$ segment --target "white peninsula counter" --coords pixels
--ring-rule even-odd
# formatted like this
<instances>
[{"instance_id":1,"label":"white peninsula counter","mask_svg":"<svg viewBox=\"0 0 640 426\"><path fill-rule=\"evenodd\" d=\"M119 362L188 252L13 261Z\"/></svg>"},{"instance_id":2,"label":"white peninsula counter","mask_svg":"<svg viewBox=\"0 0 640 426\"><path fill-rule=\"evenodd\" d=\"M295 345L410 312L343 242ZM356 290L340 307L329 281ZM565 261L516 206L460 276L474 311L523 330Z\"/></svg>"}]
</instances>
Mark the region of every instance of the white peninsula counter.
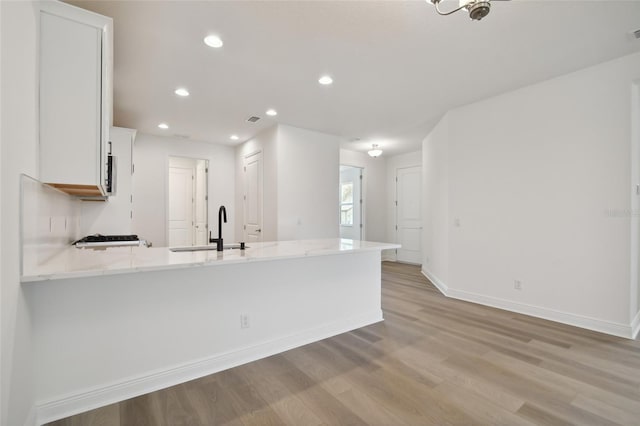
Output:
<instances>
[{"instance_id":1,"label":"white peninsula counter","mask_svg":"<svg viewBox=\"0 0 640 426\"><path fill-rule=\"evenodd\" d=\"M247 250L173 252L166 248L114 248L101 251L71 248L24 272L22 281L34 331L35 372L39 423L46 422L196 378L380 321L381 317L381 251L398 245L336 239L247 244Z\"/></svg>"}]
</instances>

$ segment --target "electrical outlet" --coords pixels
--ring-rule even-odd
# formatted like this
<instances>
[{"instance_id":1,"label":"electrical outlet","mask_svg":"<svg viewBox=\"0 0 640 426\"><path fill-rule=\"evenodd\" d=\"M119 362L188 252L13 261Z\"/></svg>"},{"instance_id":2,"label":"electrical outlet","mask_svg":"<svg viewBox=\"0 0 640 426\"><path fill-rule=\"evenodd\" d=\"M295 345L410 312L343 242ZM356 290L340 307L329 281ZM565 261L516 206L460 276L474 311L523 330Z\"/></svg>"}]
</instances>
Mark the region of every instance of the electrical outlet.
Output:
<instances>
[{"instance_id":1,"label":"electrical outlet","mask_svg":"<svg viewBox=\"0 0 640 426\"><path fill-rule=\"evenodd\" d=\"M514 289L517 290L522 290L522 282L519 280L514 280Z\"/></svg>"},{"instance_id":2,"label":"electrical outlet","mask_svg":"<svg viewBox=\"0 0 640 426\"><path fill-rule=\"evenodd\" d=\"M243 329L248 328L250 327L249 316L246 314L242 314L240 317L240 327Z\"/></svg>"}]
</instances>

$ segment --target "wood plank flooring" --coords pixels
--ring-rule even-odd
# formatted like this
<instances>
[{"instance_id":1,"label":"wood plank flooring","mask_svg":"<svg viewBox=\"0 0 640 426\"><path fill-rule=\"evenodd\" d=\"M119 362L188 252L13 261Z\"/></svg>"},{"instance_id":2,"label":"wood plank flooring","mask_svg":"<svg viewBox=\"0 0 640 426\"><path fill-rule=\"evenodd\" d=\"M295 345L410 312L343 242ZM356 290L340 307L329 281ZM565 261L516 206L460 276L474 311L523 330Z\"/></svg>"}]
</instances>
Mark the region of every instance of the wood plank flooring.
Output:
<instances>
[{"instance_id":1,"label":"wood plank flooring","mask_svg":"<svg viewBox=\"0 0 640 426\"><path fill-rule=\"evenodd\" d=\"M383 306L385 321L255 362L186 383L51 423L56 426L233 425L476 425L640 425L640 343L496 309L445 298L421 275L418 267L385 262L383 266Z\"/></svg>"}]
</instances>

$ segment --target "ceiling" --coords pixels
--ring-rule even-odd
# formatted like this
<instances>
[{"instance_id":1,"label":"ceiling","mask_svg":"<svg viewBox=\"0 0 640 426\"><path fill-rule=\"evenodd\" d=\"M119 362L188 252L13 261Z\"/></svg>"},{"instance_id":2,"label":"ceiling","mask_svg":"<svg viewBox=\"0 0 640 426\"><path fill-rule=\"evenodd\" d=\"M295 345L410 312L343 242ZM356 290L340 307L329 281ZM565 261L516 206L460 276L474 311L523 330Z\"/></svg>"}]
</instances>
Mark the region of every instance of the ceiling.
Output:
<instances>
[{"instance_id":1,"label":"ceiling","mask_svg":"<svg viewBox=\"0 0 640 426\"><path fill-rule=\"evenodd\" d=\"M114 124L157 135L183 135L195 140L233 145L241 143L276 122L342 136L344 148L367 151L374 141L389 155L418 150L422 140L446 110L640 50L640 42L629 35L640 26L640 1L529 1L493 2L491 12L482 22L471 21L463 11L450 16L438 16L432 5L423 0L365 1L107 1L91 2L74 0L69 2L114 18ZM225 46L215 50L203 44L203 38L211 33L221 36ZM332 86L320 86L316 80L325 73L335 78ZM192 95L182 99L173 93L177 87L186 87ZM262 118L255 125L245 121L252 114ZM264 115L268 107L278 110L276 118ZM171 125L167 131L156 127L161 121ZM238 134L239 141L230 141L230 134Z\"/></svg>"}]
</instances>

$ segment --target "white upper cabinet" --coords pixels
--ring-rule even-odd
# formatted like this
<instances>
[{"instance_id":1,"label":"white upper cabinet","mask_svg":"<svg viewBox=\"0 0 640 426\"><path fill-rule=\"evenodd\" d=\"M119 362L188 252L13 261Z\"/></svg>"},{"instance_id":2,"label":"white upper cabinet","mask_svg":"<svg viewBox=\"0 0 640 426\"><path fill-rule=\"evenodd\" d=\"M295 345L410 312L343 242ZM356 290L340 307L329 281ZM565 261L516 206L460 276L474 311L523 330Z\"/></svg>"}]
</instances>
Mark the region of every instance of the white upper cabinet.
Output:
<instances>
[{"instance_id":1,"label":"white upper cabinet","mask_svg":"<svg viewBox=\"0 0 640 426\"><path fill-rule=\"evenodd\" d=\"M73 195L98 197L107 195L107 171L109 132L112 119L112 19L57 1L41 2L40 14L40 180Z\"/></svg>"}]
</instances>

